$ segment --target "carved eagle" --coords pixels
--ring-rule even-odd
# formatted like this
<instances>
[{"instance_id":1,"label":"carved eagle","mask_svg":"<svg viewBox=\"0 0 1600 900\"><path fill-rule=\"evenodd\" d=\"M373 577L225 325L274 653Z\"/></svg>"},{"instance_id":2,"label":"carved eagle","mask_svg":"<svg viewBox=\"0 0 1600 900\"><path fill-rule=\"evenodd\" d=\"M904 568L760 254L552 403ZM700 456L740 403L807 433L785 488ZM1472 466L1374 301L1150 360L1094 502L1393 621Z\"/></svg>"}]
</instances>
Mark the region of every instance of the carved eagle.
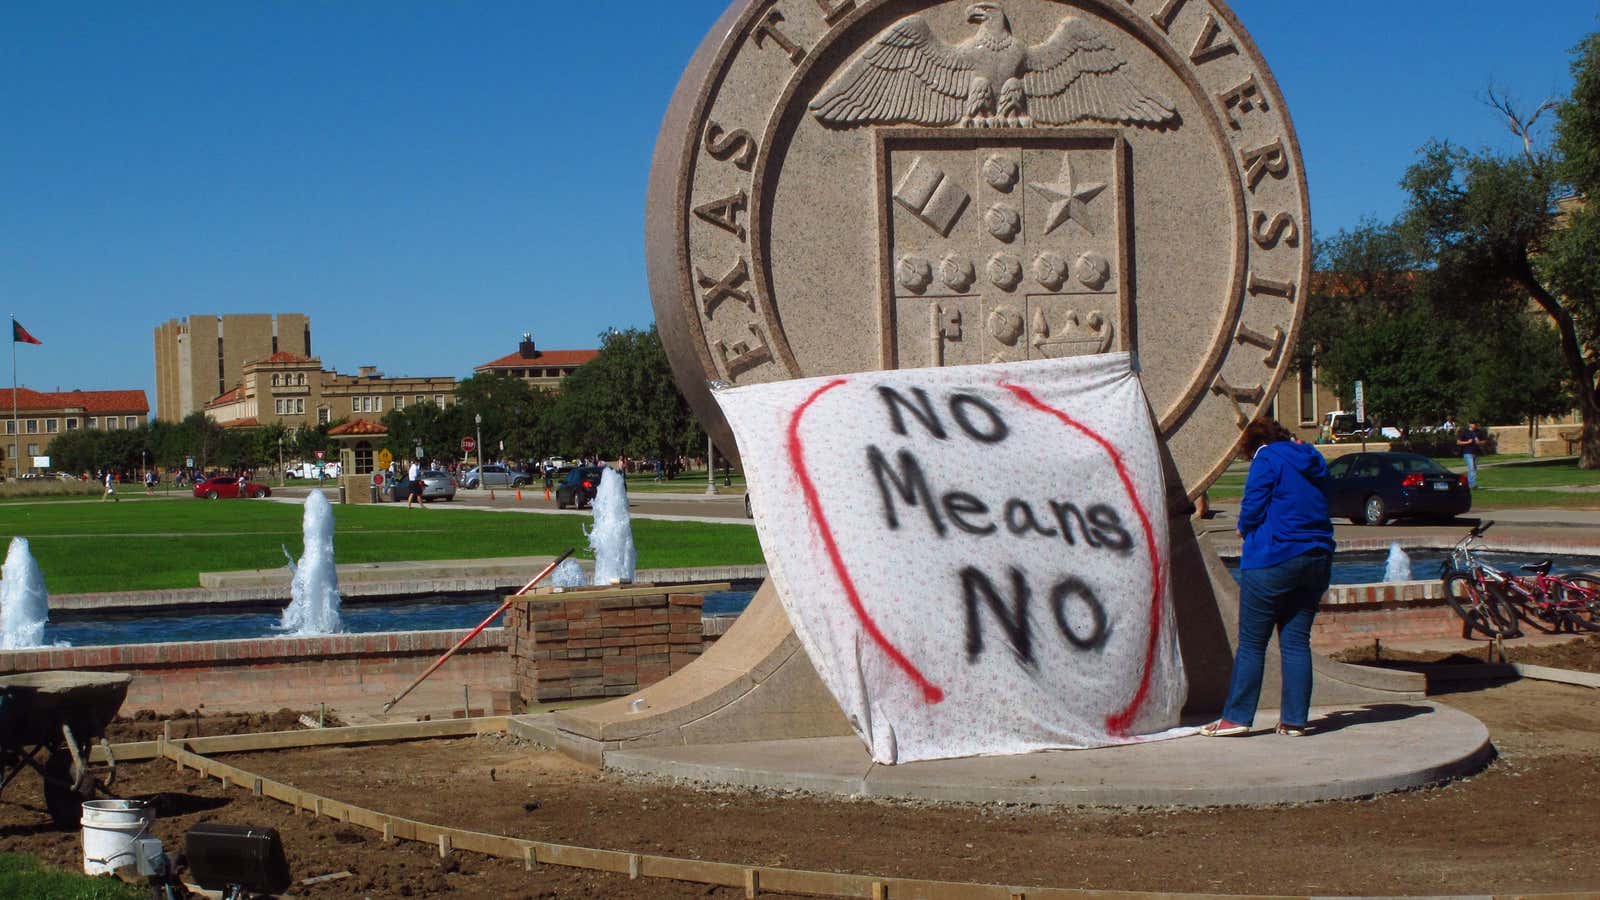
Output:
<instances>
[{"instance_id":1,"label":"carved eagle","mask_svg":"<svg viewBox=\"0 0 1600 900\"><path fill-rule=\"evenodd\" d=\"M809 105L816 117L826 124L838 126L896 123L972 127L1026 127L1038 123L1060 125L1086 120L1159 126L1175 121L1178 115L1169 100L1140 85L1127 71L1128 63L1091 24L1067 16L1044 43L1029 48L1014 36L1005 13L997 3L984 1L967 7L967 21L978 26L977 34L952 46L940 40L920 15L907 16L890 26L840 72Z\"/></svg>"}]
</instances>

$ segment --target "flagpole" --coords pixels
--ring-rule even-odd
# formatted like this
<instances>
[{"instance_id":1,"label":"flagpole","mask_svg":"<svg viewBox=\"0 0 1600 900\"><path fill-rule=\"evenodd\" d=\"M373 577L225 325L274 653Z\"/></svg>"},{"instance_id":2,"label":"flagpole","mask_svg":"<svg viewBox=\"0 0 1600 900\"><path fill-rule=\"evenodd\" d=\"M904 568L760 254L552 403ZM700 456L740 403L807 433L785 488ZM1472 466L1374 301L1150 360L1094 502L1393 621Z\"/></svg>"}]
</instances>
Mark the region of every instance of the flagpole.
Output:
<instances>
[{"instance_id":1,"label":"flagpole","mask_svg":"<svg viewBox=\"0 0 1600 900\"><path fill-rule=\"evenodd\" d=\"M10 316L13 327L11 344L13 361L13 439L18 442L9 446L12 451L7 456L20 456L15 451L20 445L20 427L18 419L18 392L15 329L16 325L14 314ZM13 458L13 477L20 479L20 461Z\"/></svg>"}]
</instances>

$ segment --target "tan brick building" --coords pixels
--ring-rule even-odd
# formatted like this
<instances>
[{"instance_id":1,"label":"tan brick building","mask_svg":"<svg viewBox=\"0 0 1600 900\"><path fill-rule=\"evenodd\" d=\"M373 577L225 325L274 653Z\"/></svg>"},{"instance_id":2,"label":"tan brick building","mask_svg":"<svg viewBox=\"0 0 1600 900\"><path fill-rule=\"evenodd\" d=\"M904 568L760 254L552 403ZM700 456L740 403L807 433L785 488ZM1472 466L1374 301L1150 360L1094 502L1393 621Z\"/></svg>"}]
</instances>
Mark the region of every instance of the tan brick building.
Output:
<instances>
[{"instance_id":1,"label":"tan brick building","mask_svg":"<svg viewBox=\"0 0 1600 900\"><path fill-rule=\"evenodd\" d=\"M166 321L154 330L157 404L157 418L175 422L196 411L204 409L210 401L243 382L245 363L285 352L308 358L311 354L310 317L299 313L261 314L197 315Z\"/></svg>"},{"instance_id":2,"label":"tan brick building","mask_svg":"<svg viewBox=\"0 0 1600 900\"><path fill-rule=\"evenodd\" d=\"M147 423L149 404L144 390L41 392L19 387L16 391L0 390L6 438L3 470L7 477L16 477L36 471L32 459L45 454L49 444L58 434L80 430L117 430L134 429ZM13 401L17 415L13 419Z\"/></svg>"},{"instance_id":3,"label":"tan brick building","mask_svg":"<svg viewBox=\"0 0 1600 900\"><path fill-rule=\"evenodd\" d=\"M584 364L599 356L599 350L538 350L530 333L525 332L516 352L474 367L475 374L494 373L523 379L536 388L547 390L559 390L562 381Z\"/></svg>"},{"instance_id":4,"label":"tan brick building","mask_svg":"<svg viewBox=\"0 0 1600 900\"><path fill-rule=\"evenodd\" d=\"M224 427L255 427L278 423L290 427L311 427L341 419L358 417L378 420L389 411L427 402L443 407L455 404L456 379L449 377L383 377L375 367L363 366L355 376L323 369L320 359L280 350L268 356L243 364L239 383L203 405L204 412Z\"/></svg>"}]
</instances>

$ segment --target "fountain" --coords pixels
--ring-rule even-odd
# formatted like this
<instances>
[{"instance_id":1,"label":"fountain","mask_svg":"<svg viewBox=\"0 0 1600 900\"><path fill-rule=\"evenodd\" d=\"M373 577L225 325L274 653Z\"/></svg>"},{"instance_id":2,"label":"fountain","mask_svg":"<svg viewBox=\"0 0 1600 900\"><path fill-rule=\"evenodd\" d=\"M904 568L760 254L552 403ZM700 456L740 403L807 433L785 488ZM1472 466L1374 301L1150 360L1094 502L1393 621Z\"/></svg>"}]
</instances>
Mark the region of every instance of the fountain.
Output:
<instances>
[{"instance_id":1,"label":"fountain","mask_svg":"<svg viewBox=\"0 0 1600 900\"><path fill-rule=\"evenodd\" d=\"M31 553L28 540L20 536L12 538L3 568L3 582L0 586L0 650L15 650L44 646L44 627L48 617L48 596L41 571Z\"/></svg>"},{"instance_id":2,"label":"fountain","mask_svg":"<svg viewBox=\"0 0 1600 900\"><path fill-rule=\"evenodd\" d=\"M340 597L333 545L333 512L323 492L314 490L308 495L303 521L304 554L296 564L292 563L291 603L285 608L279 628L296 636L307 636L341 632Z\"/></svg>"},{"instance_id":3,"label":"fountain","mask_svg":"<svg viewBox=\"0 0 1600 900\"><path fill-rule=\"evenodd\" d=\"M1391 583L1411 580L1412 576L1410 559L1397 541L1392 543L1386 563L1384 582Z\"/></svg>"},{"instance_id":4,"label":"fountain","mask_svg":"<svg viewBox=\"0 0 1600 900\"><path fill-rule=\"evenodd\" d=\"M590 548L595 554L594 585L607 585L614 582L631 583L634 579L636 564L636 553L633 541L627 496L623 477L608 466L604 471L592 507L594 511L594 527L587 532Z\"/></svg>"},{"instance_id":5,"label":"fountain","mask_svg":"<svg viewBox=\"0 0 1600 900\"><path fill-rule=\"evenodd\" d=\"M569 557L560 564L552 573L550 577L550 583L554 586L564 588L570 588L586 586L590 583L588 576L583 570L577 561Z\"/></svg>"}]
</instances>

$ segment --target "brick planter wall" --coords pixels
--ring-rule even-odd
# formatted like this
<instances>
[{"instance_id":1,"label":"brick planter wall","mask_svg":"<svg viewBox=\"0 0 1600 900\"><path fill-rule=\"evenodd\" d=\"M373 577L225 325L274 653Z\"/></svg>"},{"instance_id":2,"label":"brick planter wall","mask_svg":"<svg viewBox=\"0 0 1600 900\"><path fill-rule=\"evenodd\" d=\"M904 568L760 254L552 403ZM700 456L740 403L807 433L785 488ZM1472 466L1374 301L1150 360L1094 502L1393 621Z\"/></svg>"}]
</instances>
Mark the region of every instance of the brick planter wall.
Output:
<instances>
[{"instance_id":1,"label":"brick planter wall","mask_svg":"<svg viewBox=\"0 0 1600 900\"><path fill-rule=\"evenodd\" d=\"M1390 641L1460 637L1462 622L1446 603L1440 581L1410 581L1389 584L1335 585L1326 593L1312 630L1311 645L1318 652L1328 653L1359 644L1369 644L1375 639Z\"/></svg>"},{"instance_id":2,"label":"brick planter wall","mask_svg":"<svg viewBox=\"0 0 1600 900\"><path fill-rule=\"evenodd\" d=\"M727 589L726 584L677 588L584 589L534 595L513 605L505 622L516 693L526 702L623 696L656 682L681 669L698 656L704 643L701 621L705 591Z\"/></svg>"},{"instance_id":3,"label":"brick planter wall","mask_svg":"<svg viewBox=\"0 0 1600 900\"><path fill-rule=\"evenodd\" d=\"M321 702L348 712L374 713L468 631L449 631L346 634L329 636L78 647L0 652L0 674L59 669L128 672L135 676L122 709L124 715L145 710L163 712L204 707L209 712L263 712L282 708L311 709ZM396 708L398 712L460 708L466 684L473 708L491 708L493 692L508 693L512 682L504 664L505 630L493 627L484 631Z\"/></svg>"}]
</instances>

